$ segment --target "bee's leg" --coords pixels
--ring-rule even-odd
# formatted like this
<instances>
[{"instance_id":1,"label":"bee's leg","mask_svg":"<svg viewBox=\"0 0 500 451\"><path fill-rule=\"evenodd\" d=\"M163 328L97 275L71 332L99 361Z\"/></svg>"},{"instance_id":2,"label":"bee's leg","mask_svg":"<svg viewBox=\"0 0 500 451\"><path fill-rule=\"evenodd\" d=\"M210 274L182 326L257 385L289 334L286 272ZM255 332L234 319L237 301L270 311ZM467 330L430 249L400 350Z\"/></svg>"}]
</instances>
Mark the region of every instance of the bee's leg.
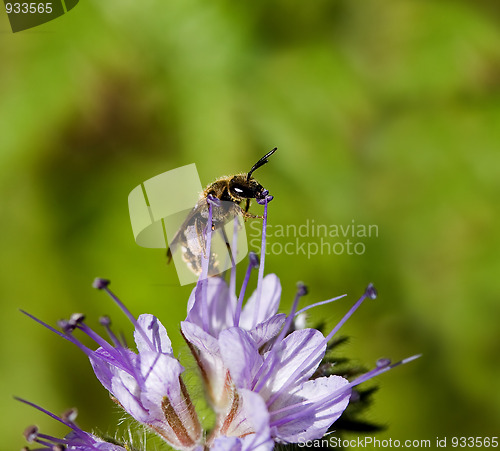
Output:
<instances>
[{"instance_id":1,"label":"bee's leg","mask_svg":"<svg viewBox=\"0 0 500 451\"><path fill-rule=\"evenodd\" d=\"M244 219L246 220L250 218L254 218L263 219L264 217L260 215L255 215L245 212L243 212Z\"/></svg>"},{"instance_id":2,"label":"bee's leg","mask_svg":"<svg viewBox=\"0 0 500 451\"><path fill-rule=\"evenodd\" d=\"M232 265L235 265L231 246L229 242L229 239L225 230L223 226L220 228L216 230L221 233L223 239L227 249L229 256L230 261L231 259ZM227 277L227 281L229 284L230 270L227 270L222 273L222 277L225 278ZM217 264L216 263L214 268L216 271L220 271Z\"/></svg>"},{"instance_id":3,"label":"bee's leg","mask_svg":"<svg viewBox=\"0 0 500 451\"><path fill-rule=\"evenodd\" d=\"M221 227L221 228L217 230L220 232L225 243L229 253L232 255L229 240L225 230L224 227Z\"/></svg>"},{"instance_id":4,"label":"bee's leg","mask_svg":"<svg viewBox=\"0 0 500 451\"><path fill-rule=\"evenodd\" d=\"M254 215L250 213L248 213L248 211L250 203L250 199L246 199L246 202L245 209L242 209L242 208L238 206L240 210L240 212L245 220L245 221L250 218L254 218L263 219L263 216L258 215Z\"/></svg>"}]
</instances>

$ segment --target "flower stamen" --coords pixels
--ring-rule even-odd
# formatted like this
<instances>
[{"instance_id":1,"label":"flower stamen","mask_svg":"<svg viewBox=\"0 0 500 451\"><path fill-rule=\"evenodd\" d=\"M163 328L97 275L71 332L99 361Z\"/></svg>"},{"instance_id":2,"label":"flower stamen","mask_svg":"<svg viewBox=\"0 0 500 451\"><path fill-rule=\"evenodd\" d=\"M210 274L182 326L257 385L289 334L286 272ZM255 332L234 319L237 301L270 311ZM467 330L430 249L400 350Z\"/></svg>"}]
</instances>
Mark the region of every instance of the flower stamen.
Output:
<instances>
[{"instance_id":1,"label":"flower stamen","mask_svg":"<svg viewBox=\"0 0 500 451\"><path fill-rule=\"evenodd\" d=\"M110 297L119 307L127 317L133 325L136 330L141 334L146 343L148 343L152 351L156 350L155 349L153 343L149 339L146 333L137 321L134 315L130 312L119 298L108 288L110 281L106 279L96 278L93 284L94 288L105 291Z\"/></svg>"},{"instance_id":2,"label":"flower stamen","mask_svg":"<svg viewBox=\"0 0 500 451\"><path fill-rule=\"evenodd\" d=\"M262 366L259 369L252 383L253 391L259 392L265 385L270 375L273 374L273 370L279 359L277 359L276 350L288 333L290 329L300 298L307 294L307 287L302 283L300 281L297 285L297 290L292 307L291 311L286 320L280 333L273 343L271 349L266 356ZM262 373L267 369L267 371L261 379ZM259 385L255 386L259 378L260 380Z\"/></svg>"},{"instance_id":3,"label":"flower stamen","mask_svg":"<svg viewBox=\"0 0 500 451\"><path fill-rule=\"evenodd\" d=\"M376 296L376 291L372 284L369 284L363 295L359 299L344 316L334 328L327 336L321 344L316 347L316 349L311 352L309 365L305 367L298 367L289 377L282 387L270 397L266 404L270 407L276 399L291 385L302 372L307 372L311 367L315 365L316 359L318 357L322 354L325 343L329 342L331 338L335 335L342 326L359 307L368 296L373 300Z\"/></svg>"},{"instance_id":4,"label":"flower stamen","mask_svg":"<svg viewBox=\"0 0 500 451\"><path fill-rule=\"evenodd\" d=\"M208 279L207 281L209 266L209 262L211 254L212 223L213 213L213 205L220 205L220 201L212 195L207 195L207 201L209 208L208 222L206 228L206 243L205 252L201 252L201 263L202 269L200 277L198 280L195 295L196 299L202 298L202 320L203 330L208 333L209 330L209 315L208 306L206 302L208 289ZM202 289L204 294L201 296Z\"/></svg>"},{"instance_id":5,"label":"flower stamen","mask_svg":"<svg viewBox=\"0 0 500 451\"><path fill-rule=\"evenodd\" d=\"M347 384L318 400L313 402L304 401L289 405L280 409L274 410L272 413L273 416L292 410L296 408L300 408L299 416L306 416L316 409L324 407L324 405L347 393L352 388L370 379L386 372L396 367L410 362L420 357L422 354L418 354L404 359L393 364L390 364L390 359L382 359L378 361L375 368L360 376ZM297 413L293 413L272 422L271 425L276 427L292 420L298 419Z\"/></svg>"},{"instance_id":6,"label":"flower stamen","mask_svg":"<svg viewBox=\"0 0 500 451\"><path fill-rule=\"evenodd\" d=\"M374 284L369 284L365 292L360 298L353 306L344 316L334 328L327 336L324 340L327 342L337 333L344 324L361 305L368 296L371 299L376 299L377 293L373 285Z\"/></svg>"},{"instance_id":7,"label":"flower stamen","mask_svg":"<svg viewBox=\"0 0 500 451\"><path fill-rule=\"evenodd\" d=\"M245 276L242 285L236 308L234 319L234 326L237 327L239 326L240 317L242 309L243 301L247 286L251 275L252 269L256 268L259 264L259 260L257 256L254 252L249 252L249 262Z\"/></svg>"},{"instance_id":8,"label":"flower stamen","mask_svg":"<svg viewBox=\"0 0 500 451\"><path fill-rule=\"evenodd\" d=\"M268 202L272 200L272 196L269 196L267 190L262 194L265 196L263 200L256 199L259 204L264 204L264 210L262 232L261 252L257 288L257 301L255 310L254 315L254 323L257 324L257 320L259 317L259 313L262 296L263 283L264 269L266 250L266 236L268 213Z\"/></svg>"},{"instance_id":9,"label":"flower stamen","mask_svg":"<svg viewBox=\"0 0 500 451\"><path fill-rule=\"evenodd\" d=\"M343 294L334 298L318 302L317 303L311 304L303 308L295 313L295 317L301 314L310 309L323 305L328 304L343 298L347 296L347 294Z\"/></svg>"}]
</instances>

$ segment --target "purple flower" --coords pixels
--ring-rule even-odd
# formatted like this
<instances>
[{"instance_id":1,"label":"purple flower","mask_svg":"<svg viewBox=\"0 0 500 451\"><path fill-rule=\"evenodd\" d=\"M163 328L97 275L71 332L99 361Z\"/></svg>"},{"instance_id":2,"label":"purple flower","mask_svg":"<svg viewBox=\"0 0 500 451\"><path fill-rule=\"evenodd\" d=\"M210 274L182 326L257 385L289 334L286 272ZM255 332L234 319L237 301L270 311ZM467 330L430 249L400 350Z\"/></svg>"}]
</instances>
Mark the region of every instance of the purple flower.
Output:
<instances>
[{"instance_id":1,"label":"purple flower","mask_svg":"<svg viewBox=\"0 0 500 451\"><path fill-rule=\"evenodd\" d=\"M244 451L256 450L261 451L272 450L275 443L270 434L269 417L266 411L264 402L260 396L248 390L240 390L238 393L237 401L238 409L233 409L216 431L220 434L210 445L211 449L222 451L228 450L235 451L239 450ZM214 430L211 435L215 437Z\"/></svg>"},{"instance_id":2,"label":"purple flower","mask_svg":"<svg viewBox=\"0 0 500 451\"><path fill-rule=\"evenodd\" d=\"M101 318L101 324L107 332L111 341L107 341L85 324L83 315L75 314L67 321L59 321L62 333L29 314L25 313L54 332L72 342L87 355L98 379L110 393L113 400L135 419L150 428L177 450L193 450L201 439L201 427L197 416L181 377L184 369L173 355L170 341L164 327L156 317L148 314L140 315L137 321L133 316L108 288L108 282L98 278L93 286L104 290L115 300L135 326L134 336L138 353L128 349L112 331L109 318ZM99 347L95 352L81 343L74 335L76 328L94 340Z\"/></svg>"},{"instance_id":3,"label":"purple flower","mask_svg":"<svg viewBox=\"0 0 500 451\"><path fill-rule=\"evenodd\" d=\"M30 426L26 429L24 434L27 441L37 443L43 447L36 450L59 451L67 450L86 451L126 451L126 448L106 441L92 434L85 432L76 425L75 421L77 414L76 409L71 409L60 417L48 411L37 405L17 397L16 399L33 407L69 427L71 431L65 438L59 438L40 433L37 426Z\"/></svg>"},{"instance_id":4,"label":"purple flower","mask_svg":"<svg viewBox=\"0 0 500 451\"><path fill-rule=\"evenodd\" d=\"M297 443L299 439L310 440L322 437L329 427L342 413L349 403L350 390L348 381L340 376L321 377L310 380L323 357L326 347L325 339L319 331L308 329L293 332L278 343L274 343L271 349L262 355L249 334L238 328L232 328L221 333L220 344L224 362L228 367L233 382L238 390L248 390L259 395L264 402L261 414L267 414L273 438L277 441L288 443ZM338 396L331 396L338 391Z\"/></svg>"},{"instance_id":5,"label":"purple flower","mask_svg":"<svg viewBox=\"0 0 500 451\"><path fill-rule=\"evenodd\" d=\"M230 402L226 388L227 369L223 363L219 347L218 339L221 332L239 323L241 328L249 332L258 346L262 346L276 335L282 327L285 320L285 314L277 314L281 292L281 286L277 277L272 274L265 277L263 281L265 287L262 298L258 299L257 292L253 293L243 309L238 306L234 295L223 280L219 278L211 278L198 282L201 286L201 292L195 287L188 302L188 315L185 321L181 322L181 331L196 358L207 389L207 394L212 405L216 411L224 411ZM208 320L204 325L203 316L204 308L208 313ZM196 296L197 292L206 293L202 296ZM195 352L193 347L197 348L201 352Z\"/></svg>"},{"instance_id":6,"label":"purple flower","mask_svg":"<svg viewBox=\"0 0 500 451\"><path fill-rule=\"evenodd\" d=\"M136 420L158 434L175 449L190 451L209 449L221 451L270 451L276 443L298 443L321 438L342 414L350 401L352 388L396 366L414 360L415 356L391 365L388 359L381 359L374 369L352 380L335 375L323 376L318 370L330 342L345 322L367 298L376 299L376 292L372 284L326 337L317 329L297 327L305 311L313 307L342 298L341 296L298 309L299 300L308 293L304 284L299 284L291 312L287 315L278 312L281 294L280 280L275 274L264 275L265 247L268 203L273 197L265 195L260 201L264 206L261 261L252 252L240 293L236 295L236 277L234 264L231 272L229 285L219 277L207 277L209 265L208 257L201 256L202 273L188 301L186 320L181 323L181 332L197 362L207 398L216 415L215 424L210 431L204 433L182 378L183 368L173 354L170 340L164 327L154 315L143 314L136 319L108 287L109 281L97 278L93 286L106 292L119 306L134 326L134 338L137 351L131 349L113 332L109 318L103 317L100 322L109 337L104 338L86 324L83 315L75 314L68 320L59 322L61 332L29 314L25 314L75 345L87 355L98 379L111 395L112 399ZM34 428L28 429L27 438L40 444L48 450L59 449L119 451L123 448L80 430L71 419L58 417L26 401L22 401L35 407L72 428L72 432L62 440L41 434ZM245 295L252 271L259 267L256 289L244 303ZM85 334L96 343L97 349L93 350L83 344L75 335L76 330ZM207 232L212 230L212 208L218 208L217 202L210 199ZM206 238L206 255L210 256L211 231Z\"/></svg>"},{"instance_id":7,"label":"purple flower","mask_svg":"<svg viewBox=\"0 0 500 451\"><path fill-rule=\"evenodd\" d=\"M275 442L290 443L321 438L348 406L352 387L388 369L389 363L351 382L339 376L319 377L312 379L325 354L328 343L347 320L366 298L376 298L376 291L370 284L366 291L327 337L315 329L293 330L295 317L311 307L338 299L342 296L307 307L297 312L298 300L308 292L300 283L290 316L277 314L281 292L280 280L274 275L263 276L263 259L260 263L257 288L243 307L243 298L252 269L257 266L256 256L250 254L250 261L238 300L234 291L220 278L200 279L188 301L188 317L181 324L181 330L199 366L209 400L217 414L217 422L210 438L221 449L243 449L244 442L229 437L238 437L247 440L252 436L265 450L266 443ZM265 209L263 225L262 258L264 259L268 200L264 200ZM253 401L251 413L242 400L251 397ZM265 429L256 419L268 418ZM233 270L231 286L235 279Z\"/></svg>"}]
</instances>

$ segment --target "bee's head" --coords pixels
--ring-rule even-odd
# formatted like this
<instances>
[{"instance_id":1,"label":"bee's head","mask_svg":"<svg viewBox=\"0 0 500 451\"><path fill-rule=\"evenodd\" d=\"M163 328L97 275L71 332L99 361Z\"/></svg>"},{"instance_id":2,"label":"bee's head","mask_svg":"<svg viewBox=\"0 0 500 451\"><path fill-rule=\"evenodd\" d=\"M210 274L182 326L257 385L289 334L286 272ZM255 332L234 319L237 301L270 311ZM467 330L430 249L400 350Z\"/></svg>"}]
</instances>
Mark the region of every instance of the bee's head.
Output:
<instances>
[{"instance_id":1,"label":"bee's head","mask_svg":"<svg viewBox=\"0 0 500 451\"><path fill-rule=\"evenodd\" d=\"M270 193L251 176L254 171L268 162L268 158L278 149L275 147L258 161L247 174L242 174L232 177L229 183L229 191L232 197L237 201L254 198L257 199L263 199Z\"/></svg>"},{"instance_id":2,"label":"bee's head","mask_svg":"<svg viewBox=\"0 0 500 451\"><path fill-rule=\"evenodd\" d=\"M260 198L265 190L264 188L258 181L251 177L252 178L247 179L247 174L242 174L233 176L229 182L229 190L231 197L237 201L241 201L245 199Z\"/></svg>"}]
</instances>

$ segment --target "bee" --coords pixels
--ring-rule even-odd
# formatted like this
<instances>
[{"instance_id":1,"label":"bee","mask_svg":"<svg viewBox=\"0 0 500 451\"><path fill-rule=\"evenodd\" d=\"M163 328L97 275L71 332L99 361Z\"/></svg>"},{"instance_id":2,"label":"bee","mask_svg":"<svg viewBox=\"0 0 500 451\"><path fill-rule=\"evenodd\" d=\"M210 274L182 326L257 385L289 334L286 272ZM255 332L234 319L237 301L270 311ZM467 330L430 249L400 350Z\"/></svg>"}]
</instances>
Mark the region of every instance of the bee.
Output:
<instances>
[{"instance_id":1,"label":"bee","mask_svg":"<svg viewBox=\"0 0 500 451\"><path fill-rule=\"evenodd\" d=\"M242 173L230 176L222 176L206 187L196 205L188 214L181 226L177 231L171 241L167 252L168 264L174 254L179 248L182 253L182 258L194 274L200 275L202 270L201 261L202 254L206 257L206 231L209 214L208 198L215 198L220 201L217 206L212 206L212 231L220 232L226 247L230 252L230 245L224 227L227 223L240 217L246 219L263 217L249 213L251 199L262 200L269 198L269 193L252 175L256 170L267 163L270 156L276 152L277 148L275 147L255 163L248 173ZM209 275L218 274L219 270L216 252L210 252L209 261ZM211 249L215 243L212 241Z\"/></svg>"}]
</instances>

